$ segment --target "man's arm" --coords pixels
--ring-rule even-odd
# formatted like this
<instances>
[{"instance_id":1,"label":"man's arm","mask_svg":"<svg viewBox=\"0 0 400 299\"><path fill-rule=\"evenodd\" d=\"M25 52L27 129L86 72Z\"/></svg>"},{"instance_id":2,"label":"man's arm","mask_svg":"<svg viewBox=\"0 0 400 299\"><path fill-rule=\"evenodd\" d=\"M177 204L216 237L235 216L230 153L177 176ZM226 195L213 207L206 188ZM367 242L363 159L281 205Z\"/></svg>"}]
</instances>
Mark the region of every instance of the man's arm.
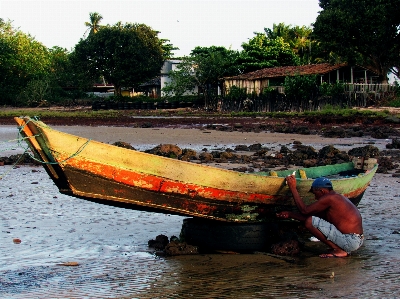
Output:
<instances>
[{"instance_id":1,"label":"man's arm","mask_svg":"<svg viewBox=\"0 0 400 299\"><path fill-rule=\"evenodd\" d=\"M286 181L290 190L291 190L295 203L301 214L307 214L307 207L304 203L300 196L296 187L296 180L295 176L291 175L286 177Z\"/></svg>"},{"instance_id":2,"label":"man's arm","mask_svg":"<svg viewBox=\"0 0 400 299\"><path fill-rule=\"evenodd\" d=\"M302 215L316 215L321 212L325 211L329 207L331 199L331 197L329 196L325 196L324 198L317 201L309 205L305 205L301 197L300 196L296 187L296 180L295 176L291 175L287 177L286 178L286 179L288 186L292 193L295 202L298 209Z\"/></svg>"},{"instance_id":3,"label":"man's arm","mask_svg":"<svg viewBox=\"0 0 400 299\"><path fill-rule=\"evenodd\" d=\"M275 215L279 218L286 219L290 218L301 221L305 221L306 217L303 215L299 213L291 211L285 211L278 213Z\"/></svg>"}]
</instances>

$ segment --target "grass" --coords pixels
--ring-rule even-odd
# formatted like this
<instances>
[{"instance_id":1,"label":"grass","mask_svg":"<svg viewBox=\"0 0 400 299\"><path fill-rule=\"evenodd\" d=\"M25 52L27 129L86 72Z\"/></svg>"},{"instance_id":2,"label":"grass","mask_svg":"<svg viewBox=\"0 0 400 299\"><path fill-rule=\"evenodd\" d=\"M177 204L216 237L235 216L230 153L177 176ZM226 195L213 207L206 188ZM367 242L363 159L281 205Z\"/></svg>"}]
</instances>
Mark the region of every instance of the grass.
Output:
<instances>
[{"instance_id":1,"label":"grass","mask_svg":"<svg viewBox=\"0 0 400 299\"><path fill-rule=\"evenodd\" d=\"M64 110L38 109L22 108L12 108L0 111L0 117L30 116L32 117L35 116L42 118L64 118L68 117L85 118L115 118L121 115L120 111L112 110L106 110L92 111L91 109L83 110L70 111Z\"/></svg>"},{"instance_id":2,"label":"grass","mask_svg":"<svg viewBox=\"0 0 400 299\"><path fill-rule=\"evenodd\" d=\"M0 117L29 116L36 116L40 118L65 118L69 117L80 118L116 118L126 116L179 116L214 117L259 117L282 118L307 117L322 117L326 116L335 117L369 117L373 118L386 117L394 114L387 110L367 110L345 109L334 107L326 107L325 109L318 111L292 112L228 112L224 113L199 110L188 110L184 109L170 110L102 110L94 111L89 107L77 110L53 107L51 108L5 108L0 111Z\"/></svg>"}]
</instances>

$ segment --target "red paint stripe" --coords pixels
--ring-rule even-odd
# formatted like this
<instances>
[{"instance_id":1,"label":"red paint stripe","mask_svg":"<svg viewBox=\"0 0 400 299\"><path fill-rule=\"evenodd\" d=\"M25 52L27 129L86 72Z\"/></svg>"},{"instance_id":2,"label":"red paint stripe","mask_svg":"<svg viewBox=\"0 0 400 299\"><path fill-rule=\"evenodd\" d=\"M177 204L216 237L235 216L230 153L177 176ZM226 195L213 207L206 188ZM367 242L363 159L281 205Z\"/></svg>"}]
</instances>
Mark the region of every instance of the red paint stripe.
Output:
<instances>
[{"instance_id":1,"label":"red paint stripe","mask_svg":"<svg viewBox=\"0 0 400 299\"><path fill-rule=\"evenodd\" d=\"M273 196L264 194L235 191L226 190L186 183L163 178L152 175L134 172L129 170L121 169L111 166L103 164L75 158L71 158L65 163L74 168L83 170L98 176L113 180L120 183L145 189L151 191L175 194L179 194L192 197L198 196L212 200L231 201L239 201L260 202L264 203L277 200L276 196ZM58 158L63 161L63 156Z\"/></svg>"}]
</instances>

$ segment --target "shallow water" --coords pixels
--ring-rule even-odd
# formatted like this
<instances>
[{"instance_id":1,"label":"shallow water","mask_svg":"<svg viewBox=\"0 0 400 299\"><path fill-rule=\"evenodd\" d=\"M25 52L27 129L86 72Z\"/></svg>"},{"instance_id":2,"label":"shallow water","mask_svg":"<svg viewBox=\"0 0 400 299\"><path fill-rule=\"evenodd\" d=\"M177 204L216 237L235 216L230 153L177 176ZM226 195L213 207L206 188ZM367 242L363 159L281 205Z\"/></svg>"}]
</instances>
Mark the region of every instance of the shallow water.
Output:
<instances>
[{"instance_id":1,"label":"shallow water","mask_svg":"<svg viewBox=\"0 0 400 299\"><path fill-rule=\"evenodd\" d=\"M392 298L400 296L399 286L400 262L399 181L389 175L377 174L359 206L364 219L366 240L362 248L348 258L320 259L317 255L327 249L321 244L308 241L305 251L297 258L280 258L261 253L251 254L208 254L172 257L157 257L147 246L147 241L162 233L168 236L179 235L183 217L145 212L107 206L59 194L57 189L42 168L25 166L9 170L10 166L3 166L0 170L10 172L1 180L0 193L1 206L0 223L0 298L7 298L126 298L313 298L317 297L376 298ZM78 262L78 266L60 266L67 262ZM17 238L21 240L20 245L12 242Z\"/></svg>"},{"instance_id":2,"label":"shallow water","mask_svg":"<svg viewBox=\"0 0 400 299\"><path fill-rule=\"evenodd\" d=\"M320 259L317 254L325 252L326 247L318 242L308 242L300 257L292 258L277 257L262 253L248 254L207 254L172 257L158 257L147 246L147 241L161 234L179 236L183 217L117 208L90 202L60 194L42 167L22 166L14 170L11 166L2 166L0 170L0 253L0 298L262 298L395 298L400 296L400 265L399 261L400 237L400 181L389 174L377 174L372 182L359 206L364 220L365 244L349 258ZM213 136L214 132L209 134L198 133L212 138L205 140L196 140L196 144L216 146L232 143L238 144L247 136L255 141L262 140L262 135L244 135L232 140L224 134ZM98 135L113 141L137 140L137 136L126 128L121 134L105 135L106 128L98 128ZM0 146L0 151L13 154L19 151L14 142L2 142ZM0 125L0 140L10 140L16 138L15 130L6 130ZM349 148L359 146L368 140L340 140L335 141ZM285 144L298 140L302 140L303 136L285 136L285 140L278 142ZM61 266L69 262L78 263L78 266ZM74 128L86 134L90 133L84 128ZM13 239L21 239L21 244L14 244ZM379 147L384 147L384 141L379 141ZM180 134L174 140L182 140Z\"/></svg>"}]
</instances>

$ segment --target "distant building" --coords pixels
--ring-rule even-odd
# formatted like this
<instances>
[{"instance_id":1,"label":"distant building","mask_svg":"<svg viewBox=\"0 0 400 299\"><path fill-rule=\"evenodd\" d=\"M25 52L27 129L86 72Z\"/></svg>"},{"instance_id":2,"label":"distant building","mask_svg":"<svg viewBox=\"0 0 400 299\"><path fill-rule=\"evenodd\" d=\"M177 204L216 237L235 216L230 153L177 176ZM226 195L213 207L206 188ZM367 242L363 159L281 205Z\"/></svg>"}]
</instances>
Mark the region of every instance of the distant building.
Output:
<instances>
[{"instance_id":1,"label":"distant building","mask_svg":"<svg viewBox=\"0 0 400 299\"><path fill-rule=\"evenodd\" d=\"M323 64L314 64L298 66L288 66L267 68L231 77L224 77L224 92L228 92L231 87L234 86L242 88L246 88L248 93L256 92L258 95L266 87L276 87L279 91L283 93L283 84L286 77L291 76L318 75L318 79L316 83L323 83L321 82L334 83L339 82L343 83L354 84L358 83L363 84L376 84L382 82L378 82L378 75L374 72L366 68L358 66L350 66L346 63L338 64L321 63Z\"/></svg>"},{"instance_id":2,"label":"distant building","mask_svg":"<svg viewBox=\"0 0 400 299\"><path fill-rule=\"evenodd\" d=\"M169 75L169 72L176 70L181 61L179 60L166 60L161 68L160 75L140 85L138 91L139 91L150 97L161 97L166 95L162 90L166 85L172 81ZM198 93L198 86L193 90L187 91L187 94Z\"/></svg>"}]
</instances>

